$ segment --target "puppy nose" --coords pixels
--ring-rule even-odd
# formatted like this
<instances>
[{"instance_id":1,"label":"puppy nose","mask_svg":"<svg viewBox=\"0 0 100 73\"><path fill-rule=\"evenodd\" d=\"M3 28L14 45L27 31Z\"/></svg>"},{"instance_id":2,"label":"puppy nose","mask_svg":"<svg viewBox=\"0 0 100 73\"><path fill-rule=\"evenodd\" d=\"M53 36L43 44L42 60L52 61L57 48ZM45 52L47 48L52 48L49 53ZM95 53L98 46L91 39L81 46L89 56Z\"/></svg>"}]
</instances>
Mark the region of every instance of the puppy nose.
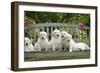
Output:
<instances>
[{"instance_id":1,"label":"puppy nose","mask_svg":"<svg viewBox=\"0 0 100 73\"><path fill-rule=\"evenodd\" d=\"M64 37L62 34L62 39Z\"/></svg>"},{"instance_id":2,"label":"puppy nose","mask_svg":"<svg viewBox=\"0 0 100 73\"><path fill-rule=\"evenodd\" d=\"M70 41L68 38L68 43Z\"/></svg>"},{"instance_id":3,"label":"puppy nose","mask_svg":"<svg viewBox=\"0 0 100 73\"><path fill-rule=\"evenodd\" d=\"M57 34L57 37L59 37L59 34Z\"/></svg>"},{"instance_id":4,"label":"puppy nose","mask_svg":"<svg viewBox=\"0 0 100 73\"><path fill-rule=\"evenodd\" d=\"M41 38L44 39L44 37Z\"/></svg>"}]
</instances>

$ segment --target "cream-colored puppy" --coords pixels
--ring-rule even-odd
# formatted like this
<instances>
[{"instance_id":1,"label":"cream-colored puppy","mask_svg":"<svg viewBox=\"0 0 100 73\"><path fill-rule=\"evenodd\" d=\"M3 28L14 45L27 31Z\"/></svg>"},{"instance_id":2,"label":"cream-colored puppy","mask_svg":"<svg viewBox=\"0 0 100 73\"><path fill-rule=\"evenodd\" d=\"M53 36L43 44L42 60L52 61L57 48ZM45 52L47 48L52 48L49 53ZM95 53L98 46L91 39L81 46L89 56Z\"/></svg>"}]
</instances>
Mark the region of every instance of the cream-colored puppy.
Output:
<instances>
[{"instance_id":1,"label":"cream-colored puppy","mask_svg":"<svg viewBox=\"0 0 100 73\"><path fill-rule=\"evenodd\" d=\"M90 50L90 49L87 44L86 44L82 42L77 43L73 40L71 35L69 34L67 38L69 48L69 52L75 51L79 51L82 50L82 51L86 50Z\"/></svg>"},{"instance_id":2,"label":"cream-colored puppy","mask_svg":"<svg viewBox=\"0 0 100 73\"><path fill-rule=\"evenodd\" d=\"M65 32L67 31L62 31L61 34L61 47L63 50L67 50L68 46L68 43L67 38L69 34L70 33Z\"/></svg>"},{"instance_id":3,"label":"cream-colored puppy","mask_svg":"<svg viewBox=\"0 0 100 73\"><path fill-rule=\"evenodd\" d=\"M27 37L25 37L24 40L24 51L26 52L30 52L35 51L34 47L32 43L32 38L31 40Z\"/></svg>"},{"instance_id":4,"label":"cream-colored puppy","mask_svg":"<svg viewBox=\"0 0 100 73\"><path fill-rule=\"evenodd\" d=\"M45 31L41 31L38 36L38 39L35 45L35 49L38 51L42 51L43 50L47 51L48 49L48 40L47 33Z\"/></svg>"},{"instance_id":5,"label":"cream-colored puppy","mask_svg":"<svg viewBox=\"0 0 100 73\"><path fill-rule=\"evenodd\" d=\"M53 51L57 50L61 50L61 37L60 33L61 35L60 30L56 29L52 32L51 37L51 39L49 43L49 48L53 50Z\"/></svg>"}]
</instances>

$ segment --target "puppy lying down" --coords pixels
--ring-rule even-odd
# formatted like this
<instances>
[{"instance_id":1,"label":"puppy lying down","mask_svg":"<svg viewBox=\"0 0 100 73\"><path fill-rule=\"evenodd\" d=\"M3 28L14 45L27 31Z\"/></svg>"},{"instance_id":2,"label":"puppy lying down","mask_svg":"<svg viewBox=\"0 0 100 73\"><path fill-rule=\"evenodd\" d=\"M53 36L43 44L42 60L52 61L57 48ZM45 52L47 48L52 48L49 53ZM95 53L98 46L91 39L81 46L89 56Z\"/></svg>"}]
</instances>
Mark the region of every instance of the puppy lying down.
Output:
<instances>
[{"instance_id":1,"label":"puppy lying down","mask_svg":"<svg viewBox=\"0 0 100 73\"><path fill-rule=\"evenodd\" d=\"M82 42L77 43L72 39L72 35L70 33L67 37L68 44L69 50L69 52L75 51L79 51L82 50L80 51L89 50L90 49L88 45Z\"/></svg>"}]
</instances>

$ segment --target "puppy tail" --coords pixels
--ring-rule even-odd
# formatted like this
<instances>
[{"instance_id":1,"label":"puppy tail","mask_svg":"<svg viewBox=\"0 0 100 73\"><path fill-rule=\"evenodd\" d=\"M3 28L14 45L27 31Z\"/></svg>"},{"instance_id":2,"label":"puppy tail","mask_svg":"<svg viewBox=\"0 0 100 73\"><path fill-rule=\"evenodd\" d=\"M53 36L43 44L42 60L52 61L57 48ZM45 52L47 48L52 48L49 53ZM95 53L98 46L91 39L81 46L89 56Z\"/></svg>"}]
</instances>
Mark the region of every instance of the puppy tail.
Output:
<instances>
[{"instance_id":1,"label":"puppy tail","mask_svg":"<svg viewBox=\"0 0 100 73\"><path fill-rule=\"evenodd\" d=\"M86 50L90 50L89 46L85 44L85 46Z\"/></svg>"}]
</instances>

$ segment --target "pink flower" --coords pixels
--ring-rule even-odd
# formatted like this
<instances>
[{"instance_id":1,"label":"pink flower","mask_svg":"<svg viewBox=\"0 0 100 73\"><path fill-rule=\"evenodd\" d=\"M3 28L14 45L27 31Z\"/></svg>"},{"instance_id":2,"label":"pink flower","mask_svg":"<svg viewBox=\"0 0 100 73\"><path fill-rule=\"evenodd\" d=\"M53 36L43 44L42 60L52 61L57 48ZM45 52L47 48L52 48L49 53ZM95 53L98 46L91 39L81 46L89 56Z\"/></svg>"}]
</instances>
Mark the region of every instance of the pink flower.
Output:
<instances>
[{"instance_id":1,"label":"pink flower","mask_svg":"<svg viewBox=\"0 0 100 73\"><path fill-rule=\"evenodd\" d=\"M80 22L79 25L80 29L83 29L85 26L86 25L82 22Z\"/></svg>"}]
</instances>

